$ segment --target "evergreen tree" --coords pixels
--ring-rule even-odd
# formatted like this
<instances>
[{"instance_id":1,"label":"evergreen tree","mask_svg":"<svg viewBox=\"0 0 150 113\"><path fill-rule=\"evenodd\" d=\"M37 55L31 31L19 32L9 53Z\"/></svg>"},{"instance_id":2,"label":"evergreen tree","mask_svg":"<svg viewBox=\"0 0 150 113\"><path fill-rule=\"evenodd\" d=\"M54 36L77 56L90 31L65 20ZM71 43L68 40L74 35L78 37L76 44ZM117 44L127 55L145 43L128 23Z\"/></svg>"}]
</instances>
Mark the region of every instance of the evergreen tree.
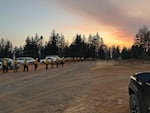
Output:
<instances>
[{"instance_id":1,"label":"evergreen tree","mask_svg":"<svg viewBox=\"0 0 150 113\"><path fill-rule=\"evenodd\" d=\"M89 56L87 55L88 53L88 45L85 41L85 37L83 36L82 38L81 35L77 34L75 38L70 47L70 55L73 57L81 57L79 58L84 57L85 59Z\"/></svg>"},{"instance_id":2,"label":"evergreen tree","mask_svg":"<svg viewBox=\"0 0 150 113\"><path fill-rule=\"evenodd\" d=\"M99 47L104 45L103 38L102 39L98 33L97 34L93 36L90 34L88 40L89 46L88 50L89 48L89 55L87 56L95 58L98 57L99 51Z\"/></svg>"},{"instance_id":3,"label":"evergreen tree","mask_svg":"<svg viewBox=\"0 0 150 113\"><path fill-rule=\"evenodd\" d=\"M99 58L101 59L105 59L105 52L103 46L100 46L98 53Z\"/></svg>"},{"instance_id":4,"label":"evergreen tree","mask_svg":"<svg viewBox=\"0 0 150 113\"><path fill-rule=\"evenodd\" d=\"M115 59L119 59L120 57L120 51L119 46L115 47L112 47L112 58Z\"/></svg>"},{"instance_id":5,"label":"evergreen tree","mask_svg":"<svg viewBox=\"0 0 150 113\"><path fill-rule=\"evenodd\" d=\"M130 55L129 57L129 52L127 48L125 47L124 47L121 52L121 58L124 59L129 59Z\"/></svg>"},{"instance_id":6,"label":"evergreen tree","mask_svg":"<svg viewBox=\"0 0 150 113\"><path fill-rule=\"evenodd\" d=\"M59 38L60 38L59 34L54 31L56 30L53 30L51 34L50 38L47 45L45 47L45 55L58 55L59 53L59 45L60 43Z\"/></svg>"},{"instance_id":7,"label":"evergreen tree","mask_svg":"<svg viewBox=\"0 0 150 113\"><path fill-rule=\"evenodd\" d=\"M141 46L135 45L133 45L130 51L131 57L131 58L136 59L140 59L144 57L145 53L144 48L140 45Z\"/></svg>"},{"instance_id":8,"label":"evergreen tree","mask_svg":"<svg viewBox=\"0 0 150 113\"><path fill-rule=\"evenodd\" d=\"M13 47L12 43L8 40L4 40L3 37L0 41L0 57L8 57L12 58L12 53Z\"/></svg>"},{"instance_id":9,"label":"evergreen tree","mask_svg":"<svg viewBox=\"0 0 150 113\"><path fill-rule=\"evenodd\" d=\"M70 57L71 56L70 51L70 47L66 45L63 50L64 52L64 57Z\"/></svg>"},{"instance_id":10,"label":"evergreen tree","mask_svg":"<svg viewBox=\"0 0 150 113\"><path fill-rule=\"evenodd\" d=\"M24 56L28 56L36 58L37 57L39 57L38 50L39 49L38 46L38 42L39 38L37 34L36 33L35 38L33 37L30 38L29 35L26 39L26 43L24 47L23 54Z\"/></svg>"}]
</instances>

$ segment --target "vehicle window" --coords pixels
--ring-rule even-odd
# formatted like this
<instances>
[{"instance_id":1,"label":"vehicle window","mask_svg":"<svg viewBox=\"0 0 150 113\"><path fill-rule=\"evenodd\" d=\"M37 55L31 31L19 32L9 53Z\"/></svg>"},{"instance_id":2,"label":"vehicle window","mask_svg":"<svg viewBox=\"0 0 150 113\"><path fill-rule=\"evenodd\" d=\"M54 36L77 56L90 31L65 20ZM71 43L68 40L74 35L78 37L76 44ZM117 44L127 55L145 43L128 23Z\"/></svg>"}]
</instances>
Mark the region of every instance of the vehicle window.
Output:
<instances>
[{"instance_id":1,"label":"vehicle window","mask_svg":"<svg viewBox=\"0 0 150 113\"><path fill-rule=\"evenodd\" d=\"M141 81L150 83L150 73L143 73L139 75L138 74L138 79Z\"/></svg>"},{"instance_id":2,"label":"vehicle window","mask_svg":"<svg viewBox=\"0 0 150 113\"><path fill-rule=\"evenodd\" d=\"M24 60L26 58L17 58L17 60Z\"/></svg>"}]
</instances>

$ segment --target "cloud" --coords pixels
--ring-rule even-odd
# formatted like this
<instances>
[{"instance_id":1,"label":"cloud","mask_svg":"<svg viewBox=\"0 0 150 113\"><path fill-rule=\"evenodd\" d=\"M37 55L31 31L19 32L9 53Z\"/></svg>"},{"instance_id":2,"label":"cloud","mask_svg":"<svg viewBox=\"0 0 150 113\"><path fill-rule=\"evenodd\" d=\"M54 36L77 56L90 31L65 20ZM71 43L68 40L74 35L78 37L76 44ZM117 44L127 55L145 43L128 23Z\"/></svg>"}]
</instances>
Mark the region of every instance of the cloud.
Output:
<instances>
[{"instance_id":1,"label":"cloud","mask_svg":"<svg viewBox=\"0 0 150 113\"><path fill-rule=\"evenodd\" d=\"M128 36L128 35L133 36L141 26L146 25L150 25L149 21L150 19L149 13L150 9L148 5L150 2L150 1L144 1L144 2L140 0L131 0L133 1L128 0L124 1L117 0L113 1L115 0L57 0L65 9L75 14L87 19L92 20L90 19L96 20L99 24L100 25L105 26L109 26L115 28L119 32L124 34Z\"/></svg>"}]
</instances>

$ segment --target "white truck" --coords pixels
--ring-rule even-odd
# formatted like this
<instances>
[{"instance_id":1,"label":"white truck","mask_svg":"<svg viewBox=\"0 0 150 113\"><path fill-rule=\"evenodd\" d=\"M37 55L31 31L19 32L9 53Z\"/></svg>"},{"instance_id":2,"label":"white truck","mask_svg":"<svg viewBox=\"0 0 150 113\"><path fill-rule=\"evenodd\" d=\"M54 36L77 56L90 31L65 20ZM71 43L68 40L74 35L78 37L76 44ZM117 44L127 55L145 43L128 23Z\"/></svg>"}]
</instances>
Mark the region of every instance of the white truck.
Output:
<instances>
[{"instance_id":1,"label":"white truck","mask_svg":"<svg viewBox=\"0 0 150 113\"><path fill-rule=\"evenodd\" d=\"M30 57L19 57L18 56L17 61L19 64L23 64L25 60L26 59L28 63L33 64L35 60L34 58Z\"/></svg>"},{"instance_id":2,"label":"white truck","mask_svg":"<svg viewBox=\"0 0 150 113\"><path fill-rule=\"evenodd\" d=\"M40 59L40 63L45 63L46 59L46 57L50 63L52 59L54 63L55 62L56 62L57 59L61 60L61 58L57 55L47 55L45 58L45 59Z\"/></svg>"}]
</instances>

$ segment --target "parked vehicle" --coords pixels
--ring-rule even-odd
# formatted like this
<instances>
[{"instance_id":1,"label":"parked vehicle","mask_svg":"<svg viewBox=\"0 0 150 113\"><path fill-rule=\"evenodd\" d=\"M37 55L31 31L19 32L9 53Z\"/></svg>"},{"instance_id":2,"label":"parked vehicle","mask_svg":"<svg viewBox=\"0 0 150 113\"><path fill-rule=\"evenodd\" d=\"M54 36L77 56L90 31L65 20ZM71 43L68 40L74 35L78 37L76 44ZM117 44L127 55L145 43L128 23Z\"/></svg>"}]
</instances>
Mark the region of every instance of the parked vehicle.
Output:
<instances>
[{"instance_id":1,"label":"parked vehicle","mask_svg":"<svg viewBox=\"0 0 150 113\"><path fill-rule=\"evenodd\" d=\"M141 73L137 73L130 77L131 78L130 80L129 87L128 85L130 100L129 98L130 103L129 101L130 105L130 113L150 113L150 72L139 72Z\"/></svg>"},{"instance_id":2,"label":"parked vehicle","mask_svg":"<svg viewBox=\"0 0 150 113\"><path fill-rule=\"evenodd\" d=\"M13 60L11 58L5 58L6 59L7 59L8 63L8 69L12 69L14 65ZM2 68L2 65L4 58L2 58L0 58L1 66Z\"/></svg>"},{"instance_id":3,"label":"parked vehicle","mask_svg":"<svg viewBox=\"0 0 150 113\"><path fill-rule=\"evenodd\" d=\"M57 59L61 60L61 58L57 55L49 55L45 57L45 59L40 59L40 63L45 63L46 59L46 57L50 63L52 59L54 63L55 62L56 62Z\"/></svg>"},{"instance_id":4,"label":"parked vehicle","mask_svg":"<svg viewBox=\"0 0 150 113\"><path fill-rule=\"evenodd\" d=\"M33 62L34 64L35 59L31 57L19 57L18 56L17 61L19 64L23 64L25 59L27 59L27 62L32 64Z\"/></svg>"}]
</instances>

